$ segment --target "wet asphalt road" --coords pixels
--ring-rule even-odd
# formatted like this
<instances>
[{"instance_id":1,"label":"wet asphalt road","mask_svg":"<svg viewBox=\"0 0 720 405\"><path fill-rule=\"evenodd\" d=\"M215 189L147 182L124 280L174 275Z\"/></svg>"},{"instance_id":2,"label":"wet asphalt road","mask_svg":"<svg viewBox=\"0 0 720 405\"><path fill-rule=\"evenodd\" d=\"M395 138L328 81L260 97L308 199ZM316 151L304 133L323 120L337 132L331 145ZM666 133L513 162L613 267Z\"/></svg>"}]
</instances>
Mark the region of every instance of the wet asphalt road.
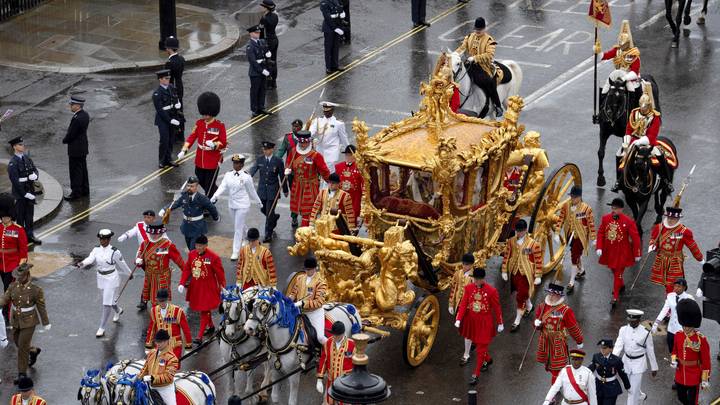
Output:
<instances>
[{"instance_id":1,"label":"wet asphalt road","mask_svg":"<svg viewBox=\"0 0 720 405\"><path fill-rule=\"evenodd\" d=\"M324 98L341 104L336 116L348 122L355 116L378 129L418 109L418 81L427 79L440 50L456 47L476 16L485 16L499 44L497 58L517 60L525 73L521 93L528 105L520 118L529 130L539 130L553 168L567 161L579 164L584 177L585 197L599 216L615 194L595 187L597 128L592 125L592 27L585 17L588 2L567 0L472 2L460 8L451 0L428 1L428 18L434 25L411 36L408 1L369 0L352 2L353 43L341 48L341 64L363 61L327 83ZM157 82L151 72L73 76L0 68L0 106L17 110L19 114L3 126L2 139L23 135L36 163L68 187L66 154L61 140L70 118L65 102L67 91L84 92L91 117L89 163L92 191L89 202L64 203L56 218L38 229L44 243L37 251L85 255L92 249L97 229L108 227L118 233L130 227L146 208L158 209L171 201L173 193L194 170L191 161L160 176L157 171L157 138L150 95ZM660 1L611 1L614 29L600 31L604 49L615 42L620 19L631 19L634 40L642 51L642 72L652 74L659 84L663 108L663 134L676 142L681 162L675 186L693 163L699 166L684 199L686 219L702 249L717 245L716 214L720 207L715 157L720 149L713 125L718 105L718 58L715 51L720 37L717 3L712 0L706 29L691 23L689 36L682 36L679 49L672 49ZM305 93L304 89L325 78L322 53L321 17L316 2L291 1L279 9L283 31L280 38L278 90L269 92L267 106L283 103L276 115L249 125L248 78L243 46L219 60L188 68L184 76L187 120L195 121L194 100L203 90L217 91L223 102L221 117L231 133L230 151L254 156L263 140L279 140L294 118L307 118L322 88ZM53 330L36 334L35 343L45 349L31 374L41 394L53 404L72 404L83 369L103 366L107 361L143 356L141 336L147 316L134 310L141 279L132 281L120 304L127 310L120 323L109 327L105 339L94 339L101 304L93 273L66 268L39 282L44 286ZM463 403L471 368L457 366L463 345L445 310L446 294L442 294L443 314L440 332L430 357L420 368L409 370L401 360L402 332L398 332L370 349L371 370L382 375L392 386L394 404ZM615 338L624 320L624 307L645 309L652 320L662 306L663 292L643 276L631 297L626 295L617 311L609 313L611 275L590 256L585 263L589 274L569 300L586 334L586 349L593 351L595 342L604 337ZM550 378L534 359L534 345L522 373L516 371L531 330L526 322L517 334L501 334L490 348L496 364L480 377L479 396L481 404L541 404ZM654 339L661 368L656 380L646 376L643 388L652 404L672 404L672 370L661 359L667 356L663 338ZM281 281L301 263L287 254L285 247L293 243L286 198L279 203L283 218L272 246ZM2 351L0 402L6 402L13 389L11 381L15 374L15 349ZM493 270L488 280L500 290L508 328L515 309L507 286ZM183 368L209 370L220 364L214 349L183 363ZM301 405L320 402L311 373L301 380ZM222 221L210 224L210 234L231 237L225 200L220 201ZM715 358L720 327L707 320L701 329L709 337ZM247 2L213 1L209 4L227 15L245 6ZM699 266L688 260L687 273L692 288L699 278ZM170 237L184 247L176 215L170 224ZM615 137L609 141L605 170L612 168L612 154L621 142ZM117 244L127 258L135 252L135 241ZM248 217L249 225L260 227L263 218L257 209ZM219 398L224 401L228 394L226 381L216 381ZM711 397L720 396L720 380L712 376ZM60 227L55 226L90 209L89 216ZM600 83L611 70L607 63L599 66ZM234 266L225 258L227 278L233 280ZM191 329L197 329L198 317L191 315ZM638 269L632 268L626 274L630 280ZM652 218L649 214L644 224L649 228ZM403 36L390 48L388 42Z\"/></svg>"}]
</instances>

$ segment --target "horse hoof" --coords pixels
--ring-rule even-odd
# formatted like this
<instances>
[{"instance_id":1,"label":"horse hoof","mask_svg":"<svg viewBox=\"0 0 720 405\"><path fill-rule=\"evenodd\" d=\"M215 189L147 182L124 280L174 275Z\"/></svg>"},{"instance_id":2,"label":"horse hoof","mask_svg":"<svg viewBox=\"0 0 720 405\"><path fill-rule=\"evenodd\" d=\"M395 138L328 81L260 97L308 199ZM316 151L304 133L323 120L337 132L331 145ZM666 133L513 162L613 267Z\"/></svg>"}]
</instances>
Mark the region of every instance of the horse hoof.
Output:
<instances>
[{"instance_id":1,"label":"horse hoof","mask_svg":"<svg viewBox=\"0 0 720 405\"><path fill-rule=\"evenodd\" d=\"M598 187L604 187L606 184L606 180L604 176L599 176L597 179L597 183L596 183Z\"/></svg>"}]
</instances>

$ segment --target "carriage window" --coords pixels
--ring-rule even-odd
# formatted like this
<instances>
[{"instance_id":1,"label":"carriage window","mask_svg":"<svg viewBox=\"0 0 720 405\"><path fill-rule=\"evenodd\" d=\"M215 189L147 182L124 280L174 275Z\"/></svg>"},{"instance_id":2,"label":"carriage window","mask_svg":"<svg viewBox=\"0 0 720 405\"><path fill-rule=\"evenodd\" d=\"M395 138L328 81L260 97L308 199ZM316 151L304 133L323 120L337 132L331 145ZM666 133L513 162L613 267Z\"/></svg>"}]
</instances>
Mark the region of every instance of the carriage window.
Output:
<instances>
[{"instance_id":1,"label":"carriage window","mask_svg":"<svg viewBox=\"0 0 720 405\"><path fill-rule=\"evenodd\" d=\"M389 212L402 215L408 215L420 218L438 218L442 204L440 196L436 197L434 192L436 188L429 173L421 172L404 167L384 165L378 168L373 166L370 171L371 180L372 202L378 208L384 208Z\"/></svg>"},{"instance_id":2,"label":"carriage window","mask_svg":"<svg viewBox=\"0 0 720 405\"><path fill-rule=\"evenodd\" d=\"M466 172L460 172L456 175L455 179L453 192L455 200L455 206L457 207L466 205L466 196L467 182L469 178L469 174Z\"/></svg>"},{"instance_id":3,"label":"carriage window","mask_svg":"<svg viewBox=\"0 0 720 405\"><path fill-rule=\"evenodd\" d=\"M485 171L487 163L479 168L476 174L474 181L474 186L472 196L472 205L473 209L480 208L485 202L485 196L486 180Z\"/></svg>"}]
</instances>

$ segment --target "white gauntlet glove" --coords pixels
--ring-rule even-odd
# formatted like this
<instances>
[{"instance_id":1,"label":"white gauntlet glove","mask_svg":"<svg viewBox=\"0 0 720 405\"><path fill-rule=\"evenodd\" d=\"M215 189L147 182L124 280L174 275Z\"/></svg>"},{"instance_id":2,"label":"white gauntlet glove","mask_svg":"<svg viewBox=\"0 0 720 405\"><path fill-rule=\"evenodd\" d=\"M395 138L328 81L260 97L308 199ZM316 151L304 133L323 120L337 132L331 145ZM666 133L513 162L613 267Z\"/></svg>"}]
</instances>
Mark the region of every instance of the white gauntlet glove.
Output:
<instances>
[{"instance_id":1,"label":"white gauntlet glove","mask_svg":"<svg viewBox=\"0 0 720 405\"><path fill-rule=\"evenodd\" d=\"M318 378L316 384L316 389L318 393L322 394L324 393L324 389L323 380L320 378Z\"/></svg>"},{"instance_id":2,"label":"white gauntlet glove","mask_svg":"<svg viewBox=\"0 0 720 405\"><path fill-rule=\"evenodd\" d=\"M497 331L498 333L502 333L504 330L504 326L505 325L501 324L497 326Z\"/></svg>"},{"instance_id":3,"label":"white gauntlet glove","mask_svg":"<svg viewBox=\"0 0 720 405\"><path fill-rule=\"evenodd\" d=\"M126 239L127 241L127 235L125 234L123 234L118 237L118 242L122 242L121 243L125 241Z\"/></svg>"},{"instance_id":4,"label":"white gauntlet glove","mask_svg":"<svg viewBox=\"0 0 720 405\"><path fill-rule=\"evenodd\" d=\"M143 263L143 259L141 258L136 258L135 263L137 264L135 265L141 266Z\"/></svg>"},{"instance_id":5,"label":"white gauntlet glove","mask_svg":"<svg viewBox=\"0 0 720 405\"><path fill-rule=\"evenodd\" d=\"M171 119L170 122L171 125L178 126L180 125L180 122L176 119Z\"/></svg>"},{"instance_id":6,"label":"white gauntlet glove","mask_svg":"<svg viewBox=\"0 0 720 405\"><path fill-rule=\"evenodd\" d=\"M340 18L344 19L346 17L346 13L344 11L340 13L339 16Z\"/></svg>"},{"instance_id":7,"label":"white gauntlet glove","mask_svg":"<svg viewBox=\"0 0 720 405\"><path fill-rule=\"evenodd\" d=\"M292 173L292 169L290 168L286 168L284 172L284 173L286 176L291 174Z\"/></svg>"},{"instance_id":8,"label":"white gauntlet glove","mask_svg":"<svg viewBox=\"0 0 720 405\"><path fill-rule=\"evenodd\" d=\"M182 103L178 102L174 105L175 109L180 109L182 105L180 104Z\"/></svg>"},{"instance_id":9,"label":"white gauntlet glove","mask_svg":"<svg viewBox=\"0 0 720 405\"><path fill-rule=\"evenodd\" d=\"M458 328L460 327L460 322L461 324L460 320L456 320L454 324L455 327Z\"/></svg>"},{"instance_id":10,"label":"white gauntlet glove","mask_svg":"<svg viewBox=\"0 0 720 405\"><path fill-rule=\"evenodd\" d=\"M158 214L161 218L162 217L165 215L166 211L165 209L161 209Z\"/></svg>"},{"instance_id":11,"label":"white gauntlet glove","mask_svg":"<svg viewBox=\"0 0 720 405\"><path fill-rule=\"evenodd\" d=\"M540 277L536 277L534 280L534 285L540 285L542 280L541 279Z\"/></svg>"},{"instance_id":12,"label":"white gauntlet glove","mask_svg":"<svg viewBox=\"0 0 720 405\"><path fill-rule=\"evenodd\" d=\"M210 202L213 204L215 204L217 202L217 198L214 194L212 198L211 196Z\"/></svg>"},{"instance_id":13,"label":"white gauntlet glove","mask_svg":"<svg viewBox=\"0 0 720 405\"><path fill-rule=\"evenodd\" d=\"M343 34L344 36L344 31L342 29L338 28L337 28L333 31L337 34L342 36Z\"/></svg>"},{"instance_id":14,"label":"white gauntlet glove","mask_svg":"<svg viewBox=\"0 0 720 405\"><path fill-rule=\"evenodd\" d=\"M535 319L534 324L534 325L536 328L541 326L542 323L540 319Z\"/></svg>"},{"instance_id":15,"label":"white gauntlet glove","mask_svg":"<svg viewBox=\"0 0 720 405\"><path fill-rule=\"evenodd\" d=\"M266 57L269 58L273 55L272 54L270 51L267 51L265 54Z\"/></svg>"},{"instance_id":16,"label":"white gauntlet glove","mask_svg":"<svg viewBox=\"0 0 720 405\"><path fill-rule=\"evenodd\" d=\"M214 142L210 140L206 140L208 141L205 141L205 146L209 148L215 149L216 146Z\"/></svg>"},{"instance_id":17,"label":"white gauntlet glove","mask_svg":"<svg viewBox=\"0 0 720 405\"><path fill-rule=\"evenodd\" d=\"M505 272L504 271L501 275L501 276L503 280L504 281L508 281L508 274Z\"/></svg>"},{"instance_id":18,"label":"white gauntlet glove","mask_svg":"<svg viewBox=\"0 0 720 405\"><path fill-rule=\"evenodd\" d=\"M270 73L267 69L263 69L262 72L263 75L267 77L271 74Z\"/></svg>"},{"instance_id":19,"label":"white gauntlet glove","mask_svg":"<svg viewBox=\"0 0 720 405\"><path fill-rule=\"evenodd\" d=\"M698 288L696 292L696 296L699 298L702 298L703 297L703 293L702 289Z\"/></svg>"},{"instance_id":20,"label":"white gauntlet glove","mask_svg":"<svg viewBox=\"0 0 720 405\"><path fill-rule=\"evenodd\" d=\"M185 150L181 150L177 155L177 159L179 160L183 158L186 155L186 151Z\"/></svg>"},{"instance_id":21,"label":"white gauntlet glove","mask_svg":"<svg viewBox=\"0 0 720 405\"><path fill-rule=\"evenodd\" d=\"M183 294L185 291L185 287L182 285L178 285L178 288L177 289L179 293Z\"/></svg>"},{"instance_id":22,"label":"white gauntlet glove","mask_svg":"<svg viewBox=\"0 0 720 405\"><path fill-rule=\"evenodd\" d=\"M600 256L598 257L602 256L602 249L597 249L596 252L597 256Z\"/></svg>"},{"instance_id":23,"label":"white gauntlet glove","mask_svg":"<svg viewBox=\"0 0 720 405\"><path fill-rule=\"evenodd\" d=\"M24 198L31 200L35 200L36 196L30 193L26 193L24 196Z\"/></svg>"},{"instance_id":24,"label":"white gauntlet glove","mask_svg":"<svg viewBox=\"0 0 720 405\"><path fill-rule=\"evenodd\" d=\"M44 330L47 331L49 331L51 329L51 325L49 322L48 324L44 326Z\"/></svg>"},{"instance_id":25,"label":"white gauntlet glove","mask_svg":"<svg viewBox=\"0 0 720 405\"><path fill-rule=\"evenodd\" d=\"M152 376L148 375L147 375L143 377L143 381L148 383L152 381Z\"/></svg>"},{"instance_id":26,"label":"white gauntlet glove","mask_svg":"<svg viewBox=\"0 0 720 405\"><path fill-rule=\"evenodd\" d=\"M476 59L472 56L471 56L468 58L467 59L468 62L473 63L475 60Z\"/></svg>"},{"instance_id":27,"label":"white gauntlet glove","mask_svg":"<svg viewBox=\"0 0 720 405\"><path fill-rule=\"evenodd\" d=\"M448 313L449 311L450 315L454 315L454 311L455 312L453 307L451 306L448 307Z\"/></svg>"},{"instance_id":28,"label":"white gauntlet glove","mask_svg":"<svg viewBox=\"0 0 720 405\"><path fill-rule=\"evenodd\" d=\"M28 177L28 179L32 181L36 181L38 179L38 175L34 173L31 173Z\"/></svg>"}]
</instances>

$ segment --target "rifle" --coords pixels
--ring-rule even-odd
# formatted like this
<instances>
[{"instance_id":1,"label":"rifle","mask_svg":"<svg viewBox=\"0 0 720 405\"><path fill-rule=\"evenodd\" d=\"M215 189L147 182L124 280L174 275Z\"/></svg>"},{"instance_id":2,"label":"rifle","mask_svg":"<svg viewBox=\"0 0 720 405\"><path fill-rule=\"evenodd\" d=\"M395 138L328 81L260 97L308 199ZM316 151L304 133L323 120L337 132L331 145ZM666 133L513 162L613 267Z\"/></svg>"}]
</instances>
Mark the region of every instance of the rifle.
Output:
<instances>
[{"instance_id":1,"label":"rifle","mask_svg":"<svg viewBox=\"0 0 720 405\"><path fill-rule=\"evenodd\" d=\"M162 223L166 226L169 222L170 217L172 209L171 208L181 197L187 185L189 179L183 183L183 184L180 189L180 195L176 198L164 209L165 211L162 217Z\"/></svg>"}]
</instances>

